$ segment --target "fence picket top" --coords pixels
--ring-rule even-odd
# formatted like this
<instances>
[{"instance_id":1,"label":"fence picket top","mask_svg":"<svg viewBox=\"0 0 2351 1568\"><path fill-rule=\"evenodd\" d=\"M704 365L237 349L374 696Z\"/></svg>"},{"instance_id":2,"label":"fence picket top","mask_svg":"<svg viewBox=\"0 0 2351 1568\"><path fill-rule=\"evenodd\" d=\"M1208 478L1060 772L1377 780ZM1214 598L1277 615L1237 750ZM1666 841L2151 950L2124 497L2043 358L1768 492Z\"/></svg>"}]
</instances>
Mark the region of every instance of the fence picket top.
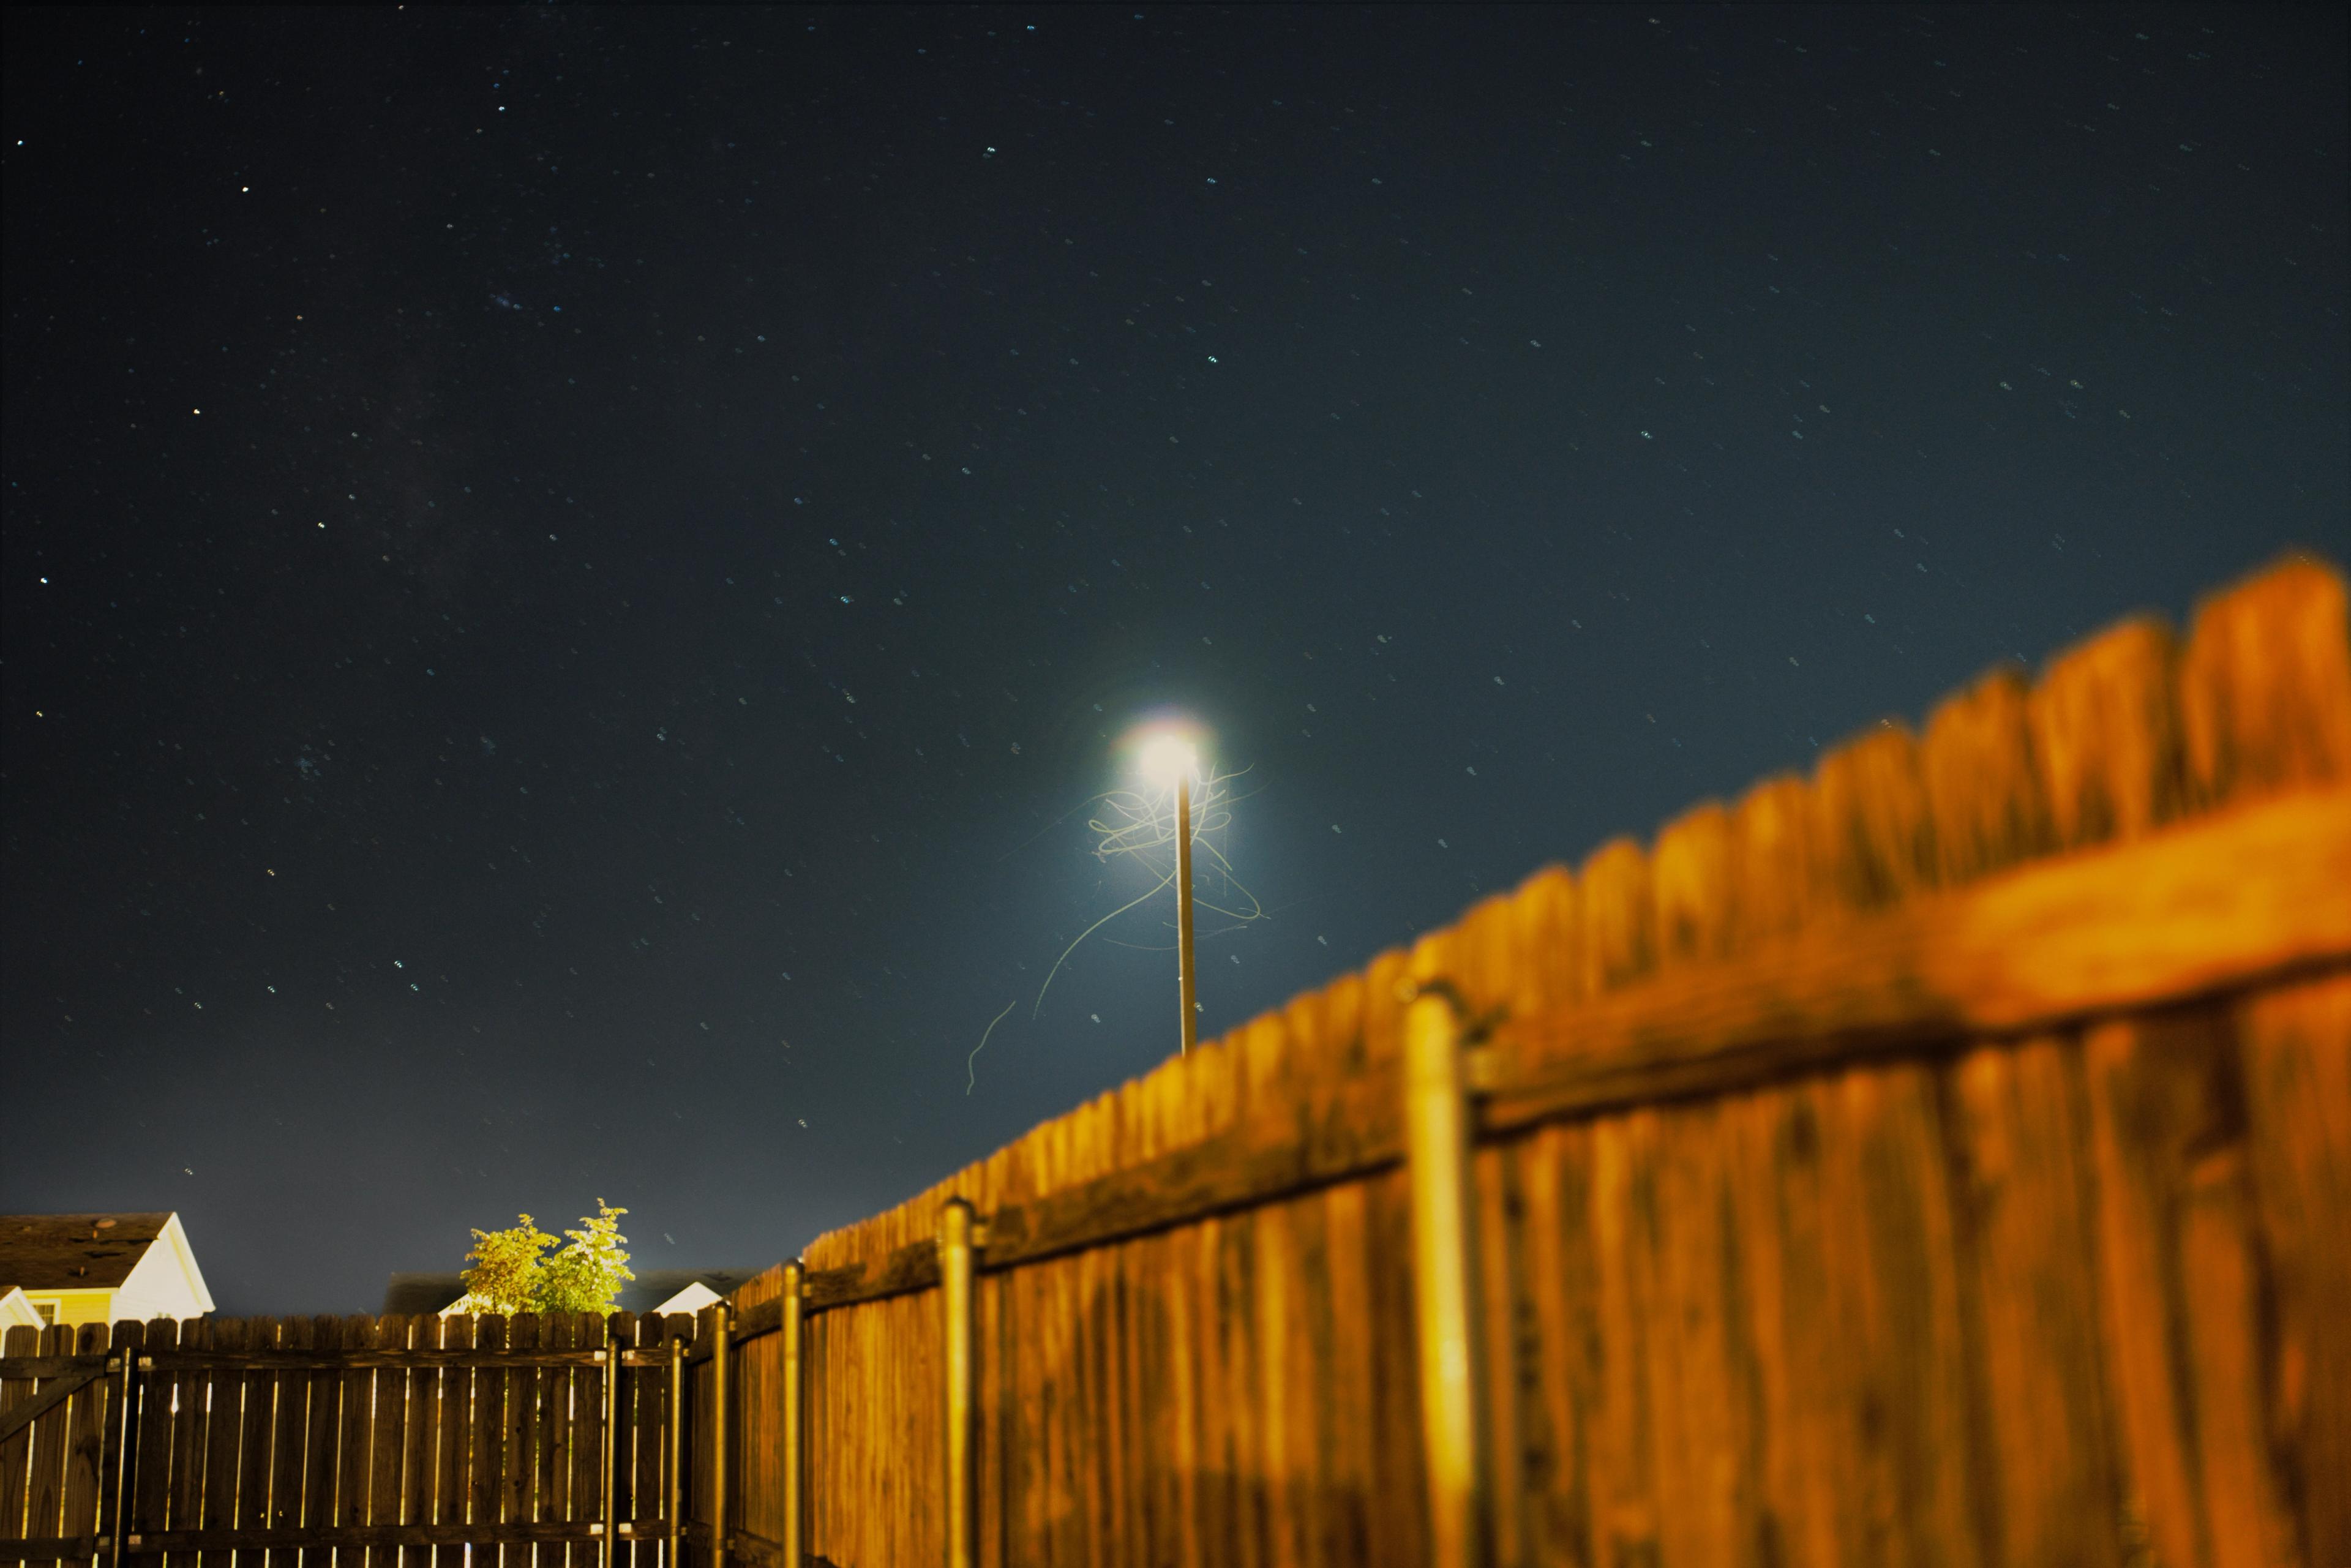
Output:
<instances>
[{"instance_id":1,"label":"fence picket top","mask_svg":"<svg viewBox=\"0 0 2351 1568\"><path fill-rule=\"evenodd\" d=\"M1933 822L1941 883L1947 886L1961 883L2044 854L2050 847L2048 813L2031 749L2026 687L2018 671L2002 666L1943 702L1930 716L1921 751L1921 768Z\"/></svg>"},{"instance_id":2,"label":"fence picket top","mask_svg":"<svg viewBox=\"0 0 2351 1568\"><path fill-rule=\"evenodd\" d=\"M2031 695L2028 720L2056 844L2064 850L2139 838L2182 814L2189 793L2177 681L2179 645L2168 625L2154 616L2133 617L2053 659Z\"/></svg>"},{"instance_id":3,"label":"fence picket top","mask_svg":"<svg viewBox=\"0 0 2351 1568\"><path fill-rule=\"evenodd\" d=\"M2299 557L2208 597L2199 607L2179 669L2179 702L2189 776L2200 802L2210 804L2351 779L2351 631L2346 631L2346 589L2342 577L2307 558Z\"/></svg>"},{"instance_id":4,"label":"fence picket top","mask_svg":"<svg viewBox=\"0 0 2351 1568\"><path fill-rule=\"evenodd\" d=\"M1729 893L1735 947L1781 936L1804 924L1819 903L1814 891L1823 880L1810 789L1793 774L1770 777L1750 786L1733 807L1733 863Z\"/></svg>"},{"instance_id":5,"label":"fence picket top","mask_svg":"<svg viewBox=\"0 0 2351 1568\"><path fill-rule=\"evenodd\" d=\"M1933 815L1919 744L1907 726L1889 719L1831 748L1816 766L1810 792L1813 820L1809 836L1816 850L1822 898L1834 906L1860 912L1883 907L1938 884L1938 864Z\"/></svg>"}]
</instances>

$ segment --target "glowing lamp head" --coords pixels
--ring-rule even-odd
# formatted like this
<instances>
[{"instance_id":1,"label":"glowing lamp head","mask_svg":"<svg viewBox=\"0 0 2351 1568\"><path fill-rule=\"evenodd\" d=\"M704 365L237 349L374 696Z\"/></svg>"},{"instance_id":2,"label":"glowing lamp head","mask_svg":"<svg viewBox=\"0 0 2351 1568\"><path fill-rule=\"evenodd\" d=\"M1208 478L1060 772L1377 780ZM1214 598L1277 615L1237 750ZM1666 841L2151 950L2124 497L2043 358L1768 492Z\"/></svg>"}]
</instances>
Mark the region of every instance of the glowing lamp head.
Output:
<instances>
[{"instance_id":1,"label":"glowing lamp head","mask_svg":"<svg viewBox=\"0 0 2351 1568\"><path fill-rule=\"evenodd\" d=\"M1195 745L1188 738L1174 734L1162 734L1152 738L1144 745L1138 756L1137 766L1144 778L1161 788L1171 787L1180 779L1188 779L1196 772L1197 756Z\"/></svg>"}]
</instances>

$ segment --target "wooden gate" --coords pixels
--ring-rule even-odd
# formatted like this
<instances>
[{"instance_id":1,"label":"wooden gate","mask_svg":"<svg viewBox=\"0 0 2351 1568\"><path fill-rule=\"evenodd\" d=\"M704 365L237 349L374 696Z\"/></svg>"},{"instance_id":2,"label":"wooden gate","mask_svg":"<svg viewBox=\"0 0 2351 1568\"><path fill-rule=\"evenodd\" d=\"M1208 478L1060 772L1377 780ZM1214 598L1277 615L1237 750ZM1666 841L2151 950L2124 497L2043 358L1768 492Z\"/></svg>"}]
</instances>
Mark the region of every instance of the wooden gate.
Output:
<instances>
[{"instance_id":1,"label":"wooden gate","mask_svg":"<svg viewBox=\"0 0 2351 1568\"><path fill-rule=\"evenodd\" d=\"M229 1568L231 1556L278 1568L483 1568L486 1558L499 1568L664 1568L677 1561L691 1461L681 1422L694 1320L578 1314L497 1318L407 1316L137 1322L9 1331L0 1365L0 1559L41 1565L162 1556L166 1568Z\"/></svg>"}]
</instances>

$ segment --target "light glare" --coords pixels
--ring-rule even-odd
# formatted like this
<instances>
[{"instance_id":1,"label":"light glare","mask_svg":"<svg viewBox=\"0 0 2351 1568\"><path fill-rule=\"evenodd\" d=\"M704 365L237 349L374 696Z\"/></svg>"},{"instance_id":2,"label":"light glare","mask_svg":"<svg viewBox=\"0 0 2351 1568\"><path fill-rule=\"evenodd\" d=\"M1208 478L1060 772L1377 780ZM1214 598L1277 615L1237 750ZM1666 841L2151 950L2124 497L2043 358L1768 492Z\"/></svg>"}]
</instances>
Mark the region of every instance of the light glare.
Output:
<instances>
[{"instance_id":1,"label":"light glare","mask_svg":"<svg viewBox=\"0 0 2351 1568\"><path fill-rule=\"evenodd\" d=\"M1145 778L1163 787L1171 785L1180 777L1189 776L1197 770L1196 749L1190 741L1178 735L1164 734L1149 739L1140 753L1138 766Z\"/></svg>"}]
</instances>

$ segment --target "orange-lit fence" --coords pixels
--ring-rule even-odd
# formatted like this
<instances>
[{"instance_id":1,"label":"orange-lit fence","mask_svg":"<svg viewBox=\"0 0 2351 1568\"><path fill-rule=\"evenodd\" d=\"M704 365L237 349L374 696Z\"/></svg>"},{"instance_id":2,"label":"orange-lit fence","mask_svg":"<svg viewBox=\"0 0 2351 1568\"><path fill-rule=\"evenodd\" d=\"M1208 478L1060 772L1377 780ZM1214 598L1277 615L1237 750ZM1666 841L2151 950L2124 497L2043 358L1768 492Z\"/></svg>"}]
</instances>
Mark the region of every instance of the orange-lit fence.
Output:
<instances>
[{"instance_id":1,"label":"orange-lit fence","mask_svg":"<svg viewBox=\"0 0 2351 1568\"><path fill-rule=\"evenodd\" d=\"M2184 644L2154 621L2130 622L2053 660L2036 684L2001 671L1938 706L1920 737L1889 721L1825 756L1809 780L1780 777L1474 907L1463 920L1062 1116L898 1207L825 1238L710 1312L675 1371L687 1418L638 1437L614 1545L669 1526L716 1568L893 1565L1954 1564L1961 1568L2351 1563L2351 655L2341 580L2292 561L2208 601ZM568 1492L457 1486L382 1513L381 1445L351 1448L350 1374L283 1373L269 1409L323 1411L291 1482L313 1546L415 1553L458 1538L589 1562L578 1435ZM181 1495L246 1498L211 1487L214 1449L177 1415L149 1460L146 1387L130 1470L111 1470L104 1400L6 1437L31 1385L0 1382L0 1537L21 1517L65 1537L122 1516L180 1555L246 1541L171 1533ZM477 1452L450 1368L394 1374L402 1409L434 1386L434 1454ZM135 1502L116 1517L99 1500L124 1472ZM338 1476L371 1477L348 1521ZM431 1534L461 1495L465 1531ZM23 1503L18 1475L61 1501ZM680 1475L684 1506L650 1505Z\"/></svg>"},{"instance_id":2,"label":"orange-lit fence","mask_svg":"<svg viewBox=\"0 0 2351 1568\"><path fill-rule=\"evenodd\" d=\"M2036 683L2000 671L1938 707L1920 737L1889 722L1834 750L1809 779L1778 778L1477 905L1462 921L1052 1122L897 1208L831 1235L737 1296L746 1429L731 1521L746 1542L804 1543L843 1568L968 1561L989 1564L2351 1564L2351 664L2340 579L2294 561L2211 600L2183 645L2158 622L2132 621L2053 660ZM805 1486L787 1500L785 1357L805 1355ZM805 1334L776 1333L789 1298L807 1317Z\"/></svg>"}]
</instances>

